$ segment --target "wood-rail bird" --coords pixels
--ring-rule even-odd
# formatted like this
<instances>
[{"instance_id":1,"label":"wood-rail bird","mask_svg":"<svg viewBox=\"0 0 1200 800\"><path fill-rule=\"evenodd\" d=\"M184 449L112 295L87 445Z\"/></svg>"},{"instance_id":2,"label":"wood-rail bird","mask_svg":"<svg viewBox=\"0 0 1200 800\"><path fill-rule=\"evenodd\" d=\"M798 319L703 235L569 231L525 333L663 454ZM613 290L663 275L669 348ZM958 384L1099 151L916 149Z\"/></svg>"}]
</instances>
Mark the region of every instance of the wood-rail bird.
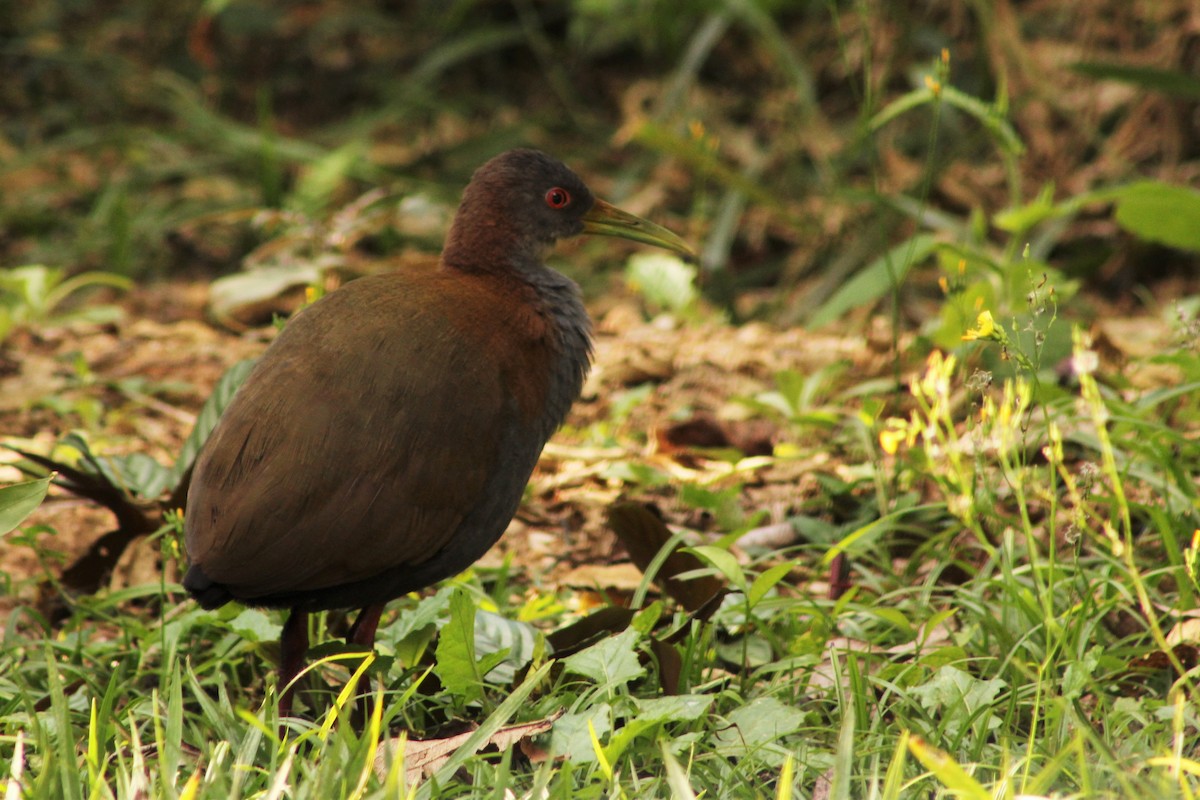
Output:
<instances>
[{"instance_id":1,"label":"wood-rail bird","mask_svg":"<svg viewBox=\"0 0 1200 800\"><path fill-rule=\"evenodd\" d=\"M302 670L308 646L307 613L327 609L361 608L347 641L371 648L385 603L459 573L484 555L510 524L543 447L579 396L591 361L590 323L575 282L543 264L555 241L585 233L622 237L692 256L692 251L676 234L595 198L579 176L539 150L517 149L495 156L476 171L465 191L436 266L365 277L348 283L297 313L263 354L226 409L196 462L186 504L185 539L190 565L182 583L206 609L235 600L248 605L291 609L281 635L280 716L291 714L293 681Z\"/></svg>"}]
</instances>

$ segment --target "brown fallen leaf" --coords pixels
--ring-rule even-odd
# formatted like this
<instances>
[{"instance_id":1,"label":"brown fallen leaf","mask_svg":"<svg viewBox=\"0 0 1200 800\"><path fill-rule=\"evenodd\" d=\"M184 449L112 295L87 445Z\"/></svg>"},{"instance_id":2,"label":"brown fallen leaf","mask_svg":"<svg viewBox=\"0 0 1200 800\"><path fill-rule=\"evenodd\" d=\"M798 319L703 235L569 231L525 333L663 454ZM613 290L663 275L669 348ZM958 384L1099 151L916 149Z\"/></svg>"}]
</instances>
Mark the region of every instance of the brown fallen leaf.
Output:
<instances>
[{"instance_id":1,"label":"brown fallen leaf","mask_svg":"<svg viewBox=\"0 0 1200 800\"><path fill-rule=\"evenodd\" d=\"M460 734L439 739L423 740L408 739L406 735L391 738L382 743L376 755L374 767L379 780L385 780L392 763L402 757L407 785L411 786L436 772L474 733L473 729ZM489 739L487 745L503 751L524 740L549 732L557 720L565 712L561 710L549 717L532 722L509 726L500 729Z\"/></svg>"},{"instance_id":2,"label":"brown fallen leaf","mask_svg":"<svg viewBox=\"0 0 1200 800\"><path fill-rule=\"evenodd\" d=\"M768 420L757 419L745 420L721 420L708 413L698 413L686 420L656 430L657 443L660 451L680 455L683 451L700 448L714 449L733 448L748 456L770 456L773 452L773 439L776 433L776 426Z\"/></svg>"},{"instance_id":3,"label":"brown fallen leaf","mask_svg":"<svg viewBox=\"0 0 1200 800\"><path fill-rule=\"evenodd\" d=\"M606 635L614 635L626 629L636 614L632 609L616 606L606 606L593 613L547 635L547 642L552 646L555 658L562 659L594 643Z\"/></svg>"},{"instance_id":4,"label":"brown fallen leaf","mask_svg":"<svg viewBox=\"0 0 1200 800\"><path fill-rule=\"evenodd\" d=\"M609 509L608 524L625 546L632 560L642 571L646 570L662 548L672 537L671 532L657 515L639 503L617 503ZM666 558L653 580L657 585L689 611L693 612L705 606L713 596L724 591L724 584L718 577L710 576L680 581L676 576L691 571L705 568L706 564L692 554L683 552L677 547Z\"/></svg>"}]
</instances>

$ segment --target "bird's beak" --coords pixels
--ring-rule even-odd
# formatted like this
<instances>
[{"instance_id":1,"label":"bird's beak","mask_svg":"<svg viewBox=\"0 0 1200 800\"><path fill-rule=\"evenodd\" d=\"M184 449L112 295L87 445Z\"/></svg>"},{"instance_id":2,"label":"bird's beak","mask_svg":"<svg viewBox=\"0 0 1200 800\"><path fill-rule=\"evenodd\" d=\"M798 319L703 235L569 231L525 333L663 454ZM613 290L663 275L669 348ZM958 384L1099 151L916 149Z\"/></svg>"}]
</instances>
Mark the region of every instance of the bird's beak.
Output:
<instances>
[{"instance_id":1,"label":"bird's beak","mask_svg":"<svg viewBox=\"0 0 1200 800\"><path fill-rule=\"evenodd\" d=\"M659 247L675 252L689 260L695 259L696 253L685 241L670 231L649 221L624 211L602 200L596 199L593 208L583 216L584 232L590 234L618 237Z\"/></svg>"}]
</instances>

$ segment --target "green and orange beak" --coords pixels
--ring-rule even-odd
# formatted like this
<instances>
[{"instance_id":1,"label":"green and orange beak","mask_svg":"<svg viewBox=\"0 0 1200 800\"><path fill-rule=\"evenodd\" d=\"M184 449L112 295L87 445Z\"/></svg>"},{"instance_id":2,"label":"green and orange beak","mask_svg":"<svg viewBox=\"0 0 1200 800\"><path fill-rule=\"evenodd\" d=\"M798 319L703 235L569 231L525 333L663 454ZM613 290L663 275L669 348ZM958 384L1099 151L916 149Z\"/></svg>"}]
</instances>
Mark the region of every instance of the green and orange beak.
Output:
<instances>
[{"instance_id":1,"label":"green and orange beak","mask_svg":"<svg viewBox=\"0 0 1200 800\"><path fill-rule=\"evenodd\" d=\"M678 254L688 260L694 260L697 254L687 243L678 236L665 228L637 216L624 211L602 200L596 199L593 208L583 216L584 232L589 234L616 237L660 247Z\"/></svg>"}]
</instances>

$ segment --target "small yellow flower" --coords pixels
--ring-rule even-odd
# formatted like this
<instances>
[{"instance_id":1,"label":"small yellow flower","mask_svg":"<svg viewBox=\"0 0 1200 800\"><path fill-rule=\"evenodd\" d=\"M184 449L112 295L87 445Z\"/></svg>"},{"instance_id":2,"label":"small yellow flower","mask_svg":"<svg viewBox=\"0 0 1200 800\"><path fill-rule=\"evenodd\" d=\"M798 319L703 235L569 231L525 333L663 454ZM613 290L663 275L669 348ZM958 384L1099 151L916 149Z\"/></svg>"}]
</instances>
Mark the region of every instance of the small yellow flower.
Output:
<instances>
[{"instance_id":1,"label":"small yellow flower","mask_svg":"<svg viewBox=\"0 0 1200 800\"><path fill-rule=\"evenodd\" d=\"M880 445L881 449L888 455L895 455L898 451L901 443L904 442L908 435L907 431L903 429L888 428L881 431L879 435Z\"/></svg>"},{"instance_id":2,"label":"small yellow flower","mask_svg":"<svg viewBox=\"0 0 1200 800\"><path fill-rule=\"evenodd\" d=\"M990 311L984 310L978 316L976 322L976 327L972 328L962 335L962 341L971 341L981 339L995 339L995 323Z\"/></svg>"}]
</instances>

